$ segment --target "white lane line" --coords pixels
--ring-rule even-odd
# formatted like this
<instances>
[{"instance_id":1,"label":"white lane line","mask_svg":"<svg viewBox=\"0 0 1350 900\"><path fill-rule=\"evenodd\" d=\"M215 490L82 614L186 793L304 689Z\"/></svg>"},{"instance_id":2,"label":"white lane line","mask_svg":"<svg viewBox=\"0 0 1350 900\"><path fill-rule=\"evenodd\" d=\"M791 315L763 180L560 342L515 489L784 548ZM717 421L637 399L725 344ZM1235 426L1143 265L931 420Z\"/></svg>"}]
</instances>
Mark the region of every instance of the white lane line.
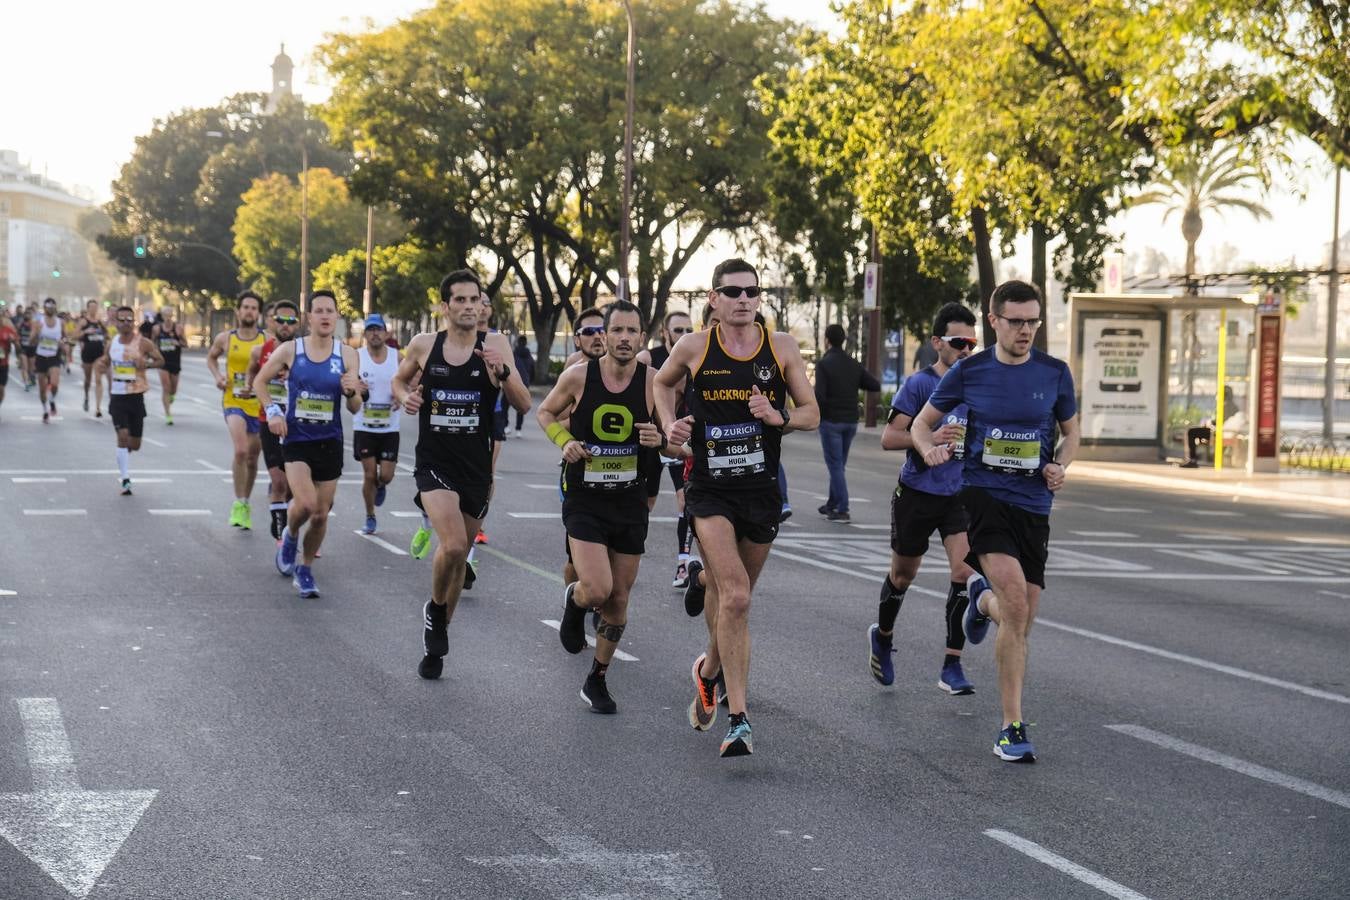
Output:
<instances>
[{"instance_id":1,"label":"white lane line","mask_svg":"<svg viewBox=\"0 0 1350 900\"><path fill-rule=\"evenodd\" d=\"M415 511L393 511L384 514L399 518L420 518L422 513Z\"/></svg>"},{"instance_id":2,"label":"white lane line","mask_svg":"<svg viewBox=\"0 0 1350 900\"><path fill-rule=\"evenodd\" d=\"M18 484L41 483L67 483L66 477L12 477L11 482Z\"/></svg>"},{"instance_id":3,"label":"white lane line","mask_svg":"<svg viewBox=\"0 0 1350 900\"><path fill-rule=\"evenodd\" d=\"M1342 599L1350 600L1350 594L1326 590L1319 590L1318 593L1320 594Z\"/></svg>"},{"instance_id":4,"label":"white lane line","mask_svg":"<svg viewBox=\"0 0 1350 900\"><path fill-rule=\"evenodd\" d=\"M1033 842L1006 831L998 829L986 829L983 834L1015 850L1063 873L1118 900L1149 900L1145 896L1106 877L1079 865Z\"/></svg>"},{"instance_id":5,"label":"white lane line","mask_svg":"<svg viewBox=\"0 0 1350 900\"><path fill-rule=\"evenodd\" d=\"M1255 557L1250 558L1217 550L1181 549L1160 548L1157 552L1233 568L1245 569L1270 575L1285 575L1290 573L1266 560Z\"/></svg>"},{"instance_id":6,"label":"white lane line","mask_svg":"<svg viewBox=\"0 0 1350 900\"><path fill-rule=\"evenodd\" d=\"M850 496L849 499L851 503L855 502L868 503L872 502L869 498ZM827 501L829 498L825 495L812 495L816 500Z\"/></svg>"},{"instance_id":7,"label":"white lane line","mask_svg":"<svg viewBox=\"0 0 1350 900\"><path fill-rule=\"evenodd\" d=\"M85 509L24 509L23 514L29 516L79 516L88 514Z\"/></svg>"},{"instance_id":8,"label":"white lane line","mask_svg":"<svg viewBox=\"0 0 1350 900\"><path fill-rule=\"evenodd\" d=\"M1317 513L1301 513L1296 512L1292 513L1279 513L1280 517L1291 519L1300 519L1323 520L1331 518L1330 516Z\"/></svg>"},{"instance_id":9,"label":"white lane line","mask_svg":"<svg viewBox=\"0 0 1350 900\"><path fill-rule=\"evenodd\" d=\"M638 658L616 648L614 654L616 658L624 661L635 662L639 661ZM560 624L559 620L545 619L540 621L556 631L560 630ZM595 640L591 635L587 634L585 636L587 644L593 648L596 646Z\"/></svg>"},{"instance_id":10,"label":"white lane line","mask_svg":"<svg viewBox=\"0 0 1350 900\"><path fill-rule=\"evenodd\" d=\"M138 476L133 479L134 483L138 485L142 484L171 483L173 479L161 477L155 477L143 478Z\"/></svg>"},{"instance_id":11,"label":"white lane line","mask_svg":"<svg viewBox=\"0 0 1350 900\"><path fill-rule=\"evenodd\" d=\"M116 468L108 469L14 469L0 470L0 475L71 475L92 476L115 475L119 474ZM172 475L214 475L224 473L228 470L218 469L205 470L201 469L180 470L176 469L138 469L136 471L147 474Z\"/></svg>"},{"instance_id":12,"label":"white lane line","mask_svg":"<svg viewBox=\"0 0 1350 900\"><path fill-rule=\"evenodd\" d=\"M1137 725L1118 724L1104 726L1109 729L1235 772L1349 809L1350 805L1350 793L1333 789L1250 762Z\"/></svg>"},{"instance_id":13,"label":"white lane line","mask_svg":"<svg viewBox=\"0 0 1350 900\"><path fill-rule=\"evenodd\" d=\"M1188 511L1193 515L1215 517L1235 517L1241 514L1237 513L1239 512L1222 510L1207 510L1193 509Z\"/></svg>"},{"instance_id":14,"label":"white lane line","mask_svg":"<svg viewBox=\"0 0 1350 900\"><path fill-rule=\"evenodd\" d=\"M396 463L396 467L408 473L413 473L415 470L413 466L407 464L402 462Z\"/></svg>"},{"instance_id":15,"label":"white lane line","mask_svg":"<svg viewBox=\"0 0 1350 900\"><path fill-rule=\"evenodd\" d=\"M528 483L524 486L530 489L543 490L557 490L560 486L557 484L538 484Z\"/></svg>"},{"instance_id":16,"label":"white lane line","mask_svg":"<svg viewBox=\"0 0 1350 900\"><path fill-rule=\"evenodd\" d=\"M1118 531L1099 531L1075 530L1071 533L1086 537L1109 538L1137 538L1138 534Z\"/></svg>"},{"instance_id":17,"label":"white lane line","mask_svg":"<svg viewBox=\"0 0 1350 900\"><path fill-rule=\"evenodd\" d=\"M1350 697L1259 674L1254 672L1202 659L1044 619L1038 617L1036 624L1175 661L1237 677L1315 698L1350 705Z\"/></svg>"},{"instance_id":18,"label":"white lane line","mask_svg":"<svg viewBox=\"0 0 1350 900\"><path fill-rule=\"evenodd\" d=\"M863 530L889 530L892 526L885 524L870 524L850 523L852 528Z\"/></svg>"},{"instance_id":19,"label":"white lane line","mask_svg":"<svg viewBox=\"0 0 1350 900\"><path fill-rule=\"evenodd\" d=\"M1100 506L1088 504L1089 507L1102 512L1128 514L1148 514L1152 510L1132 507Z\"/></svg>"},{"instance_id":20,"label":"white lane line","mask_svg":"<svg viewBox=\"0 0 1350 900\"><path fill-rule=\"evenodd\" d=\"M163 509L148 509L147 512L152 515L167 516L187 516L210 515L212 511L205 509L180 509L167 508Z\"/></svg>"},{"instance_id":21,"label":"white lane line","mask_svg":"<svg viewBox=\"0 0 1350 900\"><path fill-rule=\"evenodd\" d=\"M50 698L21 698L16 700L20 712L34 787L40 792L79 792L79 788L71 746L62 722L60 711L56 701Z\"/></svg>"},{"instance_id":22,"label":"white lane line","mask_svg":"<svg viewBox=\"0 0 1350 900\"><path fill-rule=\"evenodd\" d=\"M1245 542L1247 539L1240 537L1216 534L1192 533L1180 533L1178 537L1194 540L1226 542Z\"/></svg>"},{"instance_id":23,"label":"white lane line","mask_svg":"<svg viewBox=\"0 0 1350 900\"><path fill-rule=\"evenodd\" d=\"M142 440L147 443L157 447L167 449L168 445L155 439L147 437L143 437Z\"/></svg>"},{"instance_id":24,"label":"white lane line","mask_svg":"<svg viewBox=\"0 0 1350 900\"><path fill-rule=\"evenodd\" d=\"M17 596L17 592L12 590L4 589L0 589L0 596Z\"/></svg>"},{"instance_id":25,"label":"white lane line","mask_svg":"<svg viewBox=\"0 0 1350 900\"><path fill-rule=\"evenodd\" d=\"M211 472L226 473L230 471L217 465L200 458L196 458L194 461L198 463Z\"/></svg>"},{"instance_id":26,"label":"white lane line","mask_svg":"<svg viewBox=\"0 0 1350 900\"><path fill-rule=\"evenodd\" d=\"M381 547L399 556L408 556L407 552L373 535L365 534L359 530L355 530L353 533L364 539Z\"/></svg>"}]
</instances>

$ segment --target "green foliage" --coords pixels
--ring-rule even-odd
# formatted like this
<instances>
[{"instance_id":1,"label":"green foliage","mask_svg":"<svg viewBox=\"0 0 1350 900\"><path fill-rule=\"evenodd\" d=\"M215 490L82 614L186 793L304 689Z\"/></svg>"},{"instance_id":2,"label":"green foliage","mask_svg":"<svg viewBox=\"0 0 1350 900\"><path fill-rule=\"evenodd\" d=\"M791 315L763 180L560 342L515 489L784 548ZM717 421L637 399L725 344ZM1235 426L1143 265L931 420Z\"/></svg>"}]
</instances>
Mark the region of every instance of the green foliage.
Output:
<instances>
[{"instance_id":1,"label":"green foliage","mask_svg":"<svg viewBox=\"0 0 1350 900\"><path fill-rule=\"evenodd\" d=\"M394 318L417 321L434 307L437 300L437 285L441 276L440 255L427 252L411 240L400 243L374 247L372 253L372 310ZM337 296L340 314L350 319L362 316L365 279L365 253L363 248L355 248L330 257L314 271L315 284L330 287Z\"/></svg>"}]
</instances>

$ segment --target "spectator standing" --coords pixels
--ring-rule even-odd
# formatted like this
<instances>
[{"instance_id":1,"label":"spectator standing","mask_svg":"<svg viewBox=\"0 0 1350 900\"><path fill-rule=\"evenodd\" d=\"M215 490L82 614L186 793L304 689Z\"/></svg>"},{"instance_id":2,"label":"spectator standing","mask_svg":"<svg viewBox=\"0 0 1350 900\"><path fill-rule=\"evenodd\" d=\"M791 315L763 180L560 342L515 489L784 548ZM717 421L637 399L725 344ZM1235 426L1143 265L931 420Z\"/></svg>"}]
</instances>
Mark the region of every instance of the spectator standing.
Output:
<instances>
[{"instance_id":1,"label":"spectator standing","mask_svg":"<svg viewBox=\"0 0 1350 900\"><path fill-rule=\"evenodd\" d=\"M858 394L860 390L880 391L879 380L843 350L847 335L838 323L827 326L826 333L827 351L816 364L815 395L821 412L820 435L825 461L829 474L829 489L826 503L817 510L831 521L846 523L851 522L845 471L850 447L858 427Z\"/></svg>"},{"instance_id":2,"label":"spectator standing","mask_svg":"<svg viewBox=\"0 0 1350 900\"><path fill-rule=\"evenodd\" d=\"M515 368L527 389L531 386L535 363L532 354L529 349L525 335L521 334L516 337L513 349ZM517 437L523 437L522 426L525 413L517 408L516 413L515 433Z\"/></svg>"}]
</instances>

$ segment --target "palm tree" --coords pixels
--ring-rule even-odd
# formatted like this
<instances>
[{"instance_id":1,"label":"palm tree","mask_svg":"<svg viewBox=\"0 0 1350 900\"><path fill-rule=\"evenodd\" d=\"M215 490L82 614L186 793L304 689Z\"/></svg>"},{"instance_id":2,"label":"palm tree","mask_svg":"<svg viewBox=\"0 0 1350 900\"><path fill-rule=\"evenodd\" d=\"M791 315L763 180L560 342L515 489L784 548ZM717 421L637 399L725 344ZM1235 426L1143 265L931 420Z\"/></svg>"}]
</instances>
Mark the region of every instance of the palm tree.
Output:
<instances>
[{"instance_id":1,"label":"palm tree","mask_svg":"<svg viewBox=\"0 0 1350 900\"><path fill-rule=\"evenodd\" d=\"M1221 213L1228 208L1244 210L1259 220L1271 217L1269 211L1260 203L1233 192L1253 183L1263 191L1266 186L1265 175L1244 158L1238 145L1197 146L1173 156L1152 187L1133 199L1132 205L1155 204L1165 205L1164 223L1174 212L1181 211L1181 231L1187 247L1185 268L1187 293L1196 293L1196 244L1203 230L1205 212ZM1196 359L1200 350L1196 326L1196 314L1192 311L1183 318L1183 340L1186 351L1186 408L1190 408L1193 402Z\"/></svg>"}]
</instances>

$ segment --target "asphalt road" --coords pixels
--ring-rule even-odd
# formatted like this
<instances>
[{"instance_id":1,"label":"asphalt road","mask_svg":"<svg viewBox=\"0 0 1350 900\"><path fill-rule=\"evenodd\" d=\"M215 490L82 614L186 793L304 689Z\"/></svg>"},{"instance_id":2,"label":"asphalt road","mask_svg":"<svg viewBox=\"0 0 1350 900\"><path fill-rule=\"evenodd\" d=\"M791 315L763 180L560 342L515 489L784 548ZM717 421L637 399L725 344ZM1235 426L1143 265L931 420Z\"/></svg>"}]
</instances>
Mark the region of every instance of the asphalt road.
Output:
<instances>
[{"instance_id":1,"label":"asphalt road","mask_svg":"<svg viewBox=\"0 0 1350 900\"><path fill-rule=\"evenodd\" d=\"M1052 517L1051 570L1032 644L1026 708L1041 761L1032 767L1001 763L989 752L1000 721L990 641L965 654L976 694L952 698L937 690L946 567L934 552L900 612L896 686L881 689L867 673L866 640L887 559L888 498L900 460L861 433L850 470L854 524L828 524L813 512L826 485L816 437L796 434L785 442L794 508L754 597L751 703L756 755L732 761L716 756L725 718L704 735L686 725L690 665L705 637L670 586L675 544L670 492L659 501L622 648L631 658L610 670L618 716L592 716L577 696L590 659L565 655L547 621L559 618L562 527L557 515L555 451L536 429L504 446L477 584L455 616L444 679L428 683L415 675L431 566L403 554L415 525L410 472L402 468L380 517L379 542L360 536L359 468L349 458L317 576L323 598L304 602L274 570L261 483L251 534L229 528L229 444L201 358L190 356L173 428L153 414L133 463L134 497L118 496L111 427L78 411L77 390L64 388L61 419L43 427L35 399L13 381L0 413L0 837L0 898L775 897L1344 898L1350 878L1350 768L1344 751L1350 719L1350 521L1317 505L1237 503L1070 478ZM404 424L404 462L410 463L415 430Z\"/></svg>"}]
</instances>

